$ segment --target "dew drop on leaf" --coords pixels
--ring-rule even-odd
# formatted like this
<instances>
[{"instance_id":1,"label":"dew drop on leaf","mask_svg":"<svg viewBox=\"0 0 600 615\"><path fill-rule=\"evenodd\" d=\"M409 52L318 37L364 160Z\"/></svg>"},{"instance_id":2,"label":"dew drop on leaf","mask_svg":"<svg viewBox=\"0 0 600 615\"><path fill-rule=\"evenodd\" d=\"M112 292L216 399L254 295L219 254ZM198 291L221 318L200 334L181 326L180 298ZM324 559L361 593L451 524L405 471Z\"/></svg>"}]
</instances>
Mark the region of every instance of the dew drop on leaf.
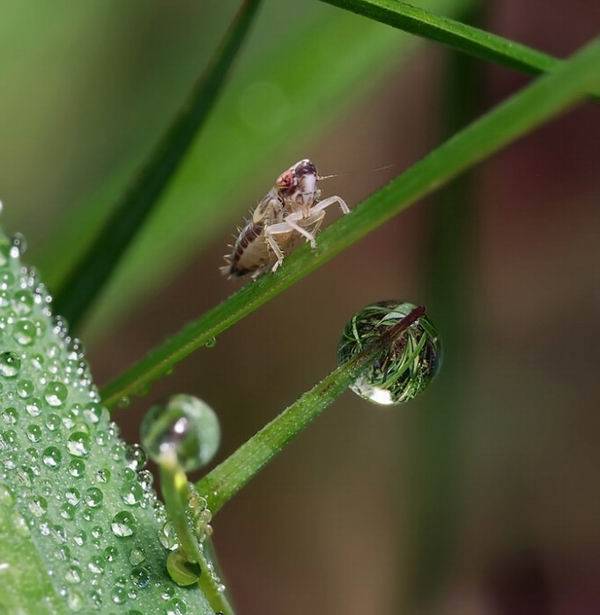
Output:
<instances>
[{"instance_id":1,"label":"dew drop on leaf","mask_svg":"<svg viewBox=\"0 0 600 615\"><path fill-rule=\"evenodd\" d=\"M21 362L19 358L16 353L9 351L0 354L0 376L3 376L5 378L13 378L17 376L20 370L21 366Z\"/></svg>"},{"instance_id":2,"label":"dew drop on leaf","mask_svg":"<svg viewBox=\"0 0 600 615\"><path fill-rule=\"evenodd\" d=\"M114 516L111 523L111 529L114 535L121 538L125 537L129 537L133 535L135 531L135 519L132 514L126 511L121 511Z\"/></svg>"},{"instance_id":3,"label":"dew drop on leaf","mask_svg":"<svg viewBox=\"0 0 600 615\"><path fill-rule=\"evenodd\" d=\"M193 396L180 394L170 398L167 404L153 406L145 416L141 426L141 440L148 454L157 463L163 455L175 455L179 463L185 471L193 471L209 463L217 451L220 441L220 427L216 414L205 402Z\"/></svg>"},{"instance_id":4,"label":"dew drop on leaf","mask_svg":"<svg viewBox=\"0 0 600 615\"><path fill-rule=\"evenodd\" d=\"M89 454L90 448L90 440L88 435L83 432L75 432L68 437L67 444L67 450L72 456L79 457L85 457Z\"/></svg>"},{"instance_id":5,"label":"dew drop on leaf","mask_svg":"<svg viewBox=\"0 0 600 615\"><path fill-rule=\"evenodd\" d=\"M436 329L430 319L423 315L398 336L388 349L379 355L371 367L361 374L350 387L360 397L380 405L395 405L411 400L427 387L437 372L441 358L441 345ZM352 317L345 327L337 351L338 364L342 364L363 350L372 339L380 336L389 328L411 313L417 307L412 304L393 301L384 301L367 306Z\"/></svg>"}]
</instances>

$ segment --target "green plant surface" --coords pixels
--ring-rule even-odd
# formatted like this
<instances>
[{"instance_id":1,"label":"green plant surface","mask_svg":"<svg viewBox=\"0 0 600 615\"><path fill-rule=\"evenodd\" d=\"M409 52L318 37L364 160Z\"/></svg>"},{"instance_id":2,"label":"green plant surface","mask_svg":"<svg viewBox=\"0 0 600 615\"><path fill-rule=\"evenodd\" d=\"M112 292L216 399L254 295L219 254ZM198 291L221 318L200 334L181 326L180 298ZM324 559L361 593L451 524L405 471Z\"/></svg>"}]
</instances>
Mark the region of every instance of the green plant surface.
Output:
<instances>
[{"instance_id":1,"label":"green plant surface","mask_svg":"<svg viewBox=\"0 0 600 615\"><path fill-rule=\"evenodd\" d=\"M159 533L166 518L153 490L146 470L139 474L144 463L140 452L121 441L105 407L101 406L79 343L67 336L62 320L53 320L45 288L33 272L22 267L16 244L0 236L0 336L3 342L0 354L0 552L0 612L9 614L32 613L94 612L100 607L106 612L161 614L170 609L205 614L215 613L199 589L181 589L166 575L166 549L159 543Z\"/></svg>"},{"instance_id":2,"label":"green plant surface","mask_svg":"<svg viewBox=\"0 0 600 615\"><path fill-rule=\"evenodd\" d=\"M557 68L561 64L562 60L530 47L444 16L438 15L423 8L395 0L321 0L324 2L416 35L442 43L454 49L531 74L537 74ZM600 95L594 88L593 92Z\"/></svg>"},{"instance_id":3,"label":"green plant surface","mask_svg":"<svg viewBox=\"0 0 600 615\"><path fill-rule=\"evenodd\" d=\"M379 354L386 352L425 311L424 307L415 307L410 313L377 337L373 336L365 340L364 349L344 362L324 379L287 408L196 484L197 492L207 500L208 507L214 515L275 456L294 438L298 435L340 395L350 386L361 372L370 367Z\"/></svg>"},{"instance_id":4,"label":"green plant surface","mask_svg":"<svg viewBox=\"0 0 600 615\"><path fill-rule=\"evenodd\" d=\"M87 310L101 291L131 242L158 201L212 110L258 10L261 0L244 0L226 35L209 66L195 85L188 100L151 155L145 166L116 206L84 254L64 281L62 286L55 291L55 309L68 320L72 328L77 326Z\"/></svg>"},{"instance_id":5,"label":"green plant surface","mask_svg":"<svg viewBox=\"0 0 600 615\"><path fill-rule=\"evenodd\" d=\"M304 245L288 257L276 274L268 274L246 286L223 302L183 328L179 333L164 342L105 387L102 392L104 402L110 409L121 403L127 403L131 396L144 393L152 382L168 373L173 366L199 347L213 344L219 334L371 232L401 211L508 144L584 99L586 92L597 86L600 79L597 68L600 58L600 41L594 40L554 71L543 76L460 131L393 181L358 205L350 215L344 216L321 233L316 251Z\"/></svg>"},{"instance_id":6,"label":"green plant surface","mask_svg":"<svg viewBox=\"0 0 600 615\"><path fill-rule=\"evenodd\" d=\"M407 59L420 40L397 32L380 24L316 3L304 7L300 15L293 15L294 27L287 31L285 44L268 45L262 53L252 46L273 39L277 44L277 23L286 23L290 18L281 6L272 4L261 14L248 47L251 61L243 59L198 139L115 273L86 330L86 339L132 305L135 298L153 291L205 241L222 231L224 245L230 232L222 230L239 221L240 212L233 212L234 203L245 197L248 209L264 193L282 166L306 155L306 145L346 109L368 94L396 66ZM96 201L71 211L62 226L64 230L35 258L50 288L61 288L74 259L78 259L93 237L106 209L108 194L104 190ZM431 9L457 15L470 4L470 0L430 0L427 4ZM111 184L116 187L123 181L115 178Z\"/></svg>"}]
</instances>

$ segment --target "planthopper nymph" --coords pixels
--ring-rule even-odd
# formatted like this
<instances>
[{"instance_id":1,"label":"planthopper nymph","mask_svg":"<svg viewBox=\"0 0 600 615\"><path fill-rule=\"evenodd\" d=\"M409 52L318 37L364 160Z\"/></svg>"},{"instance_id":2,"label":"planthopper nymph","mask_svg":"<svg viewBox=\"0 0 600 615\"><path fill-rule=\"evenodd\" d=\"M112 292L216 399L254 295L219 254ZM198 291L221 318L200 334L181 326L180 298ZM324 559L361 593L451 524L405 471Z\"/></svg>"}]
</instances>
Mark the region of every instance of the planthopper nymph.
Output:
<instances>
[{"instance_id":1,"label":"planthopper nymph","mask_svg":"<svg viewBox=\"0 0 600 615\"><path fill-rule=\"evenodd\" d=\"M269 270L276 271L283 261L286 254L290 253L303 237L314 249L316 245L315 237L324 219L327 207L337 203L344 214L350 213L348 206L339 196L332 196L319 201L321 191L317 185L320 178L314 165L309 159L302 159L280 175L271 189L259 203L247 224L239 231L230 254L225 257L227 264L221 268L222 273L230 277L240 277L250 274L254 279Z\"/></svg>"}]
</instances>

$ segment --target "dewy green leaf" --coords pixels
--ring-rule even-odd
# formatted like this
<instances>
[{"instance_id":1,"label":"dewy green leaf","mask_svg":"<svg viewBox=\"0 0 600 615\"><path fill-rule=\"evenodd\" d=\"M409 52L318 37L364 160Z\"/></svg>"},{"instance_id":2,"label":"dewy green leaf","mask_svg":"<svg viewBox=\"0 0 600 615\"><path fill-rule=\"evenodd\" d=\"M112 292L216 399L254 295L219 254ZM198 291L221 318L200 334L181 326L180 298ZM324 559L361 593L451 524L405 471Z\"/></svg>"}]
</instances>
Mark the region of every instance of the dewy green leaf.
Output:
<instances>
[{"instance_id":1,"label":"dewy green leaf","mask_svg":"<svg viewBox=\"0 0 600 615\"><path fill-rule=\"evenodd\" d=\"M425 9L397 0L321 0L324 2L416 35L443 43L454 49L528 73L537 74L557 68L562 60L527 46L444 16L437 15Z\"/></svg>"},{"instance_id":2,"label":"dewy green leaf","mask_svg":"<svg viewBox=\"0 0 600 615\"><path fill-rule=\"evenodd\" d=\"M158 539L166 517L143 467L144 456L138 448L127 446L119 437L117 428L100 402L78 340L69 338L62 320L52 318L48 294L34 271L22 267L18 241L11 242L0 234L0 573L0 613L46 613L131 611L150 615L187 611L207 615L214 613L200 589L184 590L170 580L166 570L167 552Z\"/></svg>"},{"instance_id":3,"label":"dewy green leaf","mask_svg":"<svg viewBox=\"0 0 600 615\"><path fill-rule=\"evenodd\" d=\"M582 100L591 88L599 86L600 40L596 39L553 72L540 78L459 132L382 189L372 195L348 214L323 231L319 237L317 250L313 251L307 246L301 247L290 256L276 274L269 274L248 285L188 325L118 377L102 391L102 399L111 408L132 396L144 392L151 383L166 374L173 366L199 347L213 342L219 334L368 234L401 211L508 144Z\"/></svg>"},{"instance_id":4,"label":"dewy green leaf","mask_svg":"<svg viewBox=\"0 0 600 615\"><path fill-rule=\"evenodd\" d=\"M175 120L156 147L146 165L115 208L82 258L58 290L56 298L56 309L74 328L101 291L132 240L141 229L145 220L149 216L210 113L224 84L236 56L248 32L261 0L243 0L241 7L209 67L196 84Z\"/></svg>"},{"instance_id":5,"label":"dewy green leaf","mask_svg":"<svg viewBox=\"0 0 600 615\"><path fill-rule=\"evenodd\" d=\"M154 291L171 271L182 264L191 253L219 231L224 244L230 227L240 217L231 208L243 198L248 200L243 213L284 162L304 156L306 145L330 122L379 84L384 76L409 57L409 53L421 41L381 25L317 3L306 3L300 15L295 7L286 3L271 3L268 11L262 13L240 65L197 141L171 183L107 287L97 311L93 311L87 332L95 332L125 309L130 309L136 297ZM104 192L97 200L69 211L62 225L62 232L37 259L51 289L65 286L66 265L63 247L69 245L70 258L76 258L84 249L106 207L107 197ZM458 15L472 0L429 0L426 4L430 9ZM277 39L279 24L292 20L295 26L286 31L285 42Z\"/></svg>"}]
</instances>

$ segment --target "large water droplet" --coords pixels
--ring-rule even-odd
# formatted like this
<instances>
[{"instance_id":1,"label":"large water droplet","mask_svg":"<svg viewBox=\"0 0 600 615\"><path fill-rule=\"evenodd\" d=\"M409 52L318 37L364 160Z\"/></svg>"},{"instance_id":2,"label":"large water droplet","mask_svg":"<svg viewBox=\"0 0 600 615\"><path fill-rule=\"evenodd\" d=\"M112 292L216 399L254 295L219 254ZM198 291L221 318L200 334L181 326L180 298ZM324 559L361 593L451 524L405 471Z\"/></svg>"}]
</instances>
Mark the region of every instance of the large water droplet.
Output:
<instances>
[{"instance_id":1,"label":"large water droplet","mask_svg":"<svg viewBox=\"0 0 600 615\"><path fill-rule=\"evenodd\" d=\"M220 440L220 427L215 413L206 403L192 396L182 394L171 397L167 405L157 405L151 408L144 418L141 428L142 443L153 460L158 462L163 455L175 455L185 471L193 471L208 463L217 451Z\"/></svg>"},{"instance_id":2,"label":"large water droplet","mask_svg":"<svg viewBox=\"0 0 600 615\"><path fill-rule=\"evenodd\" d=\"M60 465L62 457L60 450L54 446L50 446L43 450L42 457L42 461L44 465L52 469L57 469Z\"/></svg>"},{"instance_id":3,"label":"large water droplet","mask_svg":"<svg viewBox=\"0 0 600 615\"><path fill-rule=\"evenodd\" d=\"M436 374L441 358L441 345L434 324L423 314L391 343L388 350L379 354L372 366L360 375L350 387L360 397L381 405L394 405L408 401L424 390ZM367 306L352 317L345 327L337 350L338 362L341 364L362 351L371 340L384 334L387 329L409 315L415 308L413 304L386 301Z\"/></svg>"}]
</instances>

